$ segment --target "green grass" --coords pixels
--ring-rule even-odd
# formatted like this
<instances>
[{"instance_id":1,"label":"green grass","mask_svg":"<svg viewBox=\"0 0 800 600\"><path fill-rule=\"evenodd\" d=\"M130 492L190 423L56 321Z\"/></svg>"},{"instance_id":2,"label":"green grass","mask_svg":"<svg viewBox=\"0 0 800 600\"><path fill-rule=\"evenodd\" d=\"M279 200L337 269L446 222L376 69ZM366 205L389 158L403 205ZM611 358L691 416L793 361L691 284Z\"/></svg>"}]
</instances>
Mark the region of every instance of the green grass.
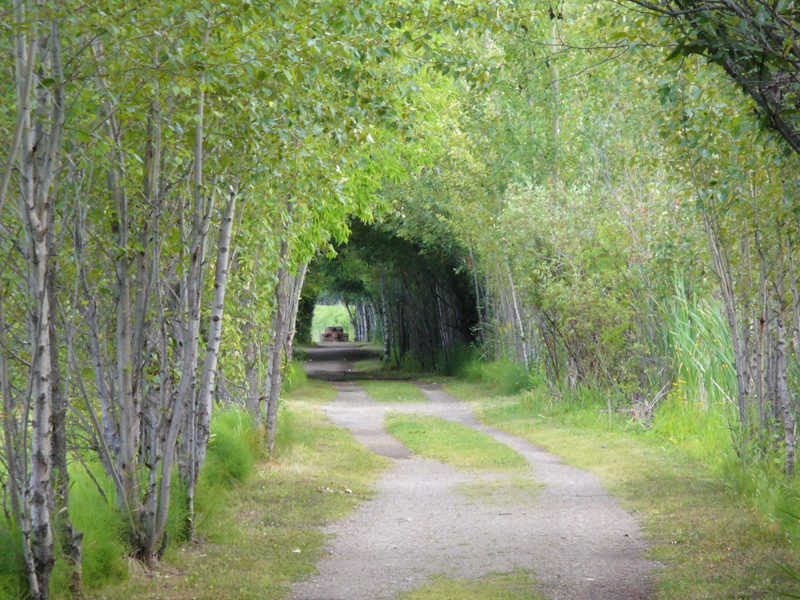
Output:
<instances>
[{"instance_id":1,"label":"green grass","mask_svg":"<svg viewBox=\"0 0 800 600\"><path fill-rule=\"evenodd\" d=\"M338 326L343 327L344 331L349 334L351 342L354 338L353 330L346 307L342 304L330 305L324 305L316 304L312 322L311 337L313 342L318 342L320 333L324 333L325 328L329 326Z\"/></svg>"},{"instance_id":2,"label":"green grass","mask_svg":"<svg viewBox=\"0 0 800 600\"><path fill-rule=\"evenodd\" d=\"M301 403L304 405L323 405L333 401L336 397L338 393L330 384L324 381L312 379L306 379L305 384L300 388L294 389L285 394L283 399L288 403Z\"/></svg>"},{"instance_id":3,"label":"green grass","mask_svg":"<svg viewBox=\"0 0 800 600\"><path fill-rule=\"evenodd\" d=\"M332 387L322 382L312 381L305 387L288 394L279 417L274 457L255 464L254 474L243 482L235 482L227 489L218 486L218 512L197 527L202 542L183 547L174 546L167 552L166 564L156 578L134 574L127 582L102 589L102 595L110 600L156 598L167 600L233 598L266 600L282 598L289 592L291 584L314 571L315 562L321 557L326 537L319 529L324 523L346 516L362 501L371 497L375 479L387 462L359 445L347 431L328 423L316 407L336 394Z\"/></svg>"},{"instance_id":4,"label":"green grass","mask_svg":"<svg viewBox=\"0 0 800 600\"><path fill-rule=\"evenodd\" d=\"M388 431L400 440L416 454L425 457L439 460L457 468L467 470L506 470L527 469L528 463L520 454L489 436L464 425L429 416L418 416L394 413L386 416L386 424Z\"/></svg>"},{"instance_id":5,"label":"green grass","mask_svg":"<svg viewBox=\"0 0 800 600\"><path fill-rule=\"evenodd\" d=\"M365 388L370 397L377 402L389 403L400 402L427 402L428 400L424 393L412 383L403 381L368 381L360 382Z\"/></svg>"},{"instance_id":6,"label":"green grass","mask_svg":"<svg viewBox=\"0 0 800 600\"><path fill-rule=\"evenodd\" d=\"M567 463L596 473L611 492L621 499L624 506L640 515L642 525L652 542L647 555L663 564L656 576L656 598L666 600L685 600L777 597L776 591L799 592L798 584L779 569L780 564L798 567L797 553L778 523L764 518L747 498L736 492L730 481L644 428L617 415L612 420L595 405L561 401L539 390L514 397L490 396L458 384L446 386L449 392L473 402L480 419L486 423L526 438L563 457Z\"/></svg>"},{"instance_id":7,"label":"green grass","mask_svg":"<svg viewBox=\"0 0 800 600\"><path fill-rule=\"evenodd\" d=\"M361 373L376 373L382 371L384 368L384 364L382 360L378 358L358 361L353 364L353 371Z\"/></svg>"},{"instance_id":8,"label":"green grass","mask_svg":"<svg viewBox=\"0 0 800 600\"><path fill-rule=\"evenodd\" d=\"M538 584L531 575L523 571L516 571L511 575L493 574L474 580L452 579L438 576L433 578L431 583L398 596L398 600L449 600L458 599L483 600L544 600L544 597L537 592Z\"/></svg>"}]
</instances>

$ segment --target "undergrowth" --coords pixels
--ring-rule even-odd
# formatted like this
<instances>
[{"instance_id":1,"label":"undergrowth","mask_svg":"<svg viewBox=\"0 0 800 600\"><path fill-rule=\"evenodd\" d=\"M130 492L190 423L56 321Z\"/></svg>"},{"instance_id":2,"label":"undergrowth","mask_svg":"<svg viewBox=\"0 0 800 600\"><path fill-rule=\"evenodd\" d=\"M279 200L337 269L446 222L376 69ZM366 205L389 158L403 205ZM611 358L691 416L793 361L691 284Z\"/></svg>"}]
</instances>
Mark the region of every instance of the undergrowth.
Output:
<instances>
[{"instance_id":1,"label":"undergrowth","mask_svg":"<svg viewBox=\"0 0 800 600\"><path fill-rule=\"evenodd\" d=\"M151 577L138 574L120 584L103 588L102 595L109 599L150 599L174 600L231 598L268 600L285 597L294 582L313 571L326 539L319 526L346 515L373 493L371 484L386 464L385 460L366 450L345 431L327 422L315 407L334 398L336 391L326 383L310 380L307 385L286 395L279 417L274 454L269 458L258 452L249 476L242 479L232 477L230 472L216 479L213 489L214 505L213 515L198 524L199 543L173 547L167 552L164 568ZM242 425L237 419L227 416L225 428L229 431Z\"/></svg>"}]
</instances>

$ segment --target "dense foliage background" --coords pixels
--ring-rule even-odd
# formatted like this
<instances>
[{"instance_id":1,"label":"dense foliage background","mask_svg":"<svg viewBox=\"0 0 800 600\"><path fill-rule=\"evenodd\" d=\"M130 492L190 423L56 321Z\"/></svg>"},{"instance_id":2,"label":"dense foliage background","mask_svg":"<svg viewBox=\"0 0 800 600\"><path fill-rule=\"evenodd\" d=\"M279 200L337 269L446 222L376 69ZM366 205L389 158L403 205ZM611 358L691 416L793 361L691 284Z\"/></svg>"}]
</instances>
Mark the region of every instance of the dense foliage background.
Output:
<instances>
[{"instance_id":1,"label":"dense foliage background","mask_svg":"<svg viewBox=\"0 0 800 600\"><path fill-rule=\"evenodd\" d=\"M264 438L273 450L281 388L292 367L294 332L308 340L316 300L343 300L356 339L383 342L385 365L475 376L492 372L509 391L544 387L560 401L590 402L676 440L776 511L794 494L800 327L798 276L797 31L798 13L792 2L540 2L536 0L159 2L145 6L16 0L2 8L0 83L6 101L0 115L3 161L0 188L0 392L3 401L2 504L0 594L44 598L98 585L123 567L101 558L126 553L151 565L172 541L193 538L200 475L225 463L223 440ZM105 507L107 552L82 544L86 536L101 536L83 516L92 502ZM253 422L241 426L242 412L218 422L218 444L209 446L213 412L240 405Z\"/></svg>"}]
</instances>

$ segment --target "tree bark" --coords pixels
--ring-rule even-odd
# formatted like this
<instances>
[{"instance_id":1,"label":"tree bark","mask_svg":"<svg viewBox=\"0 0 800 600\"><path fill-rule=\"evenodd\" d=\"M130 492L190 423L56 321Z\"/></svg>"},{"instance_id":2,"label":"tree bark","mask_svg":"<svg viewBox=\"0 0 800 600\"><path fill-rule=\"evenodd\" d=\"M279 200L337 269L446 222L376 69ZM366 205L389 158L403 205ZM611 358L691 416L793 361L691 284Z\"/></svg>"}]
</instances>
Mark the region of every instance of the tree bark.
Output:
<instances>
[{"instance_id":1,"label":"tree bark","mask_svg":"<svg viewBox=\"0 0 800 600\"><path fill-rule=\"evenodd\" d=\"M207 445L210 438L210 425L212 410L212 400L216 377L221 337L225 298L229 269L230 248L233 217L235 212L238 187L238 182L236 187L231 186L229 200L223 213L219 233L217 258L207 348L199 386L197 403L198 413L195 441L196 447L193 474L195 485L199 473L204 463Z\"/></svg>"}]
</instances>

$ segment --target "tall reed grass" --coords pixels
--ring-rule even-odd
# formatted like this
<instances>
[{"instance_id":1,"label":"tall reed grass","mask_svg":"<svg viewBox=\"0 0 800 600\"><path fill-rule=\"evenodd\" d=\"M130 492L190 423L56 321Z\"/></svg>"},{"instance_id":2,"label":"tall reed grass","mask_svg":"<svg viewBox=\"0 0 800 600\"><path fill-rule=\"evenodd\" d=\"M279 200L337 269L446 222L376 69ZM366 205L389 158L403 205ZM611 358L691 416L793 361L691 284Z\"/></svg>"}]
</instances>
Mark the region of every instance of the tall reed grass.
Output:
<instances>
[{"instance_id":1,"label":"tall reed grass","mask_svg":"<svg viewBox=\"0 0 800 600\"><path fill-rule=\"evenodd\" d=\"M682 279L676 276L674 295L664 306L665 355L670 359L674 373L672 389L656 412L653 424L654 433L677 444L692 456L715 468L722 468L735 454L732 442L732 429L736 424L735 403L737 385L732 347L727 322L720 302L711 298L699 298L688 294Z\"/></svg>"}]
</instances>

